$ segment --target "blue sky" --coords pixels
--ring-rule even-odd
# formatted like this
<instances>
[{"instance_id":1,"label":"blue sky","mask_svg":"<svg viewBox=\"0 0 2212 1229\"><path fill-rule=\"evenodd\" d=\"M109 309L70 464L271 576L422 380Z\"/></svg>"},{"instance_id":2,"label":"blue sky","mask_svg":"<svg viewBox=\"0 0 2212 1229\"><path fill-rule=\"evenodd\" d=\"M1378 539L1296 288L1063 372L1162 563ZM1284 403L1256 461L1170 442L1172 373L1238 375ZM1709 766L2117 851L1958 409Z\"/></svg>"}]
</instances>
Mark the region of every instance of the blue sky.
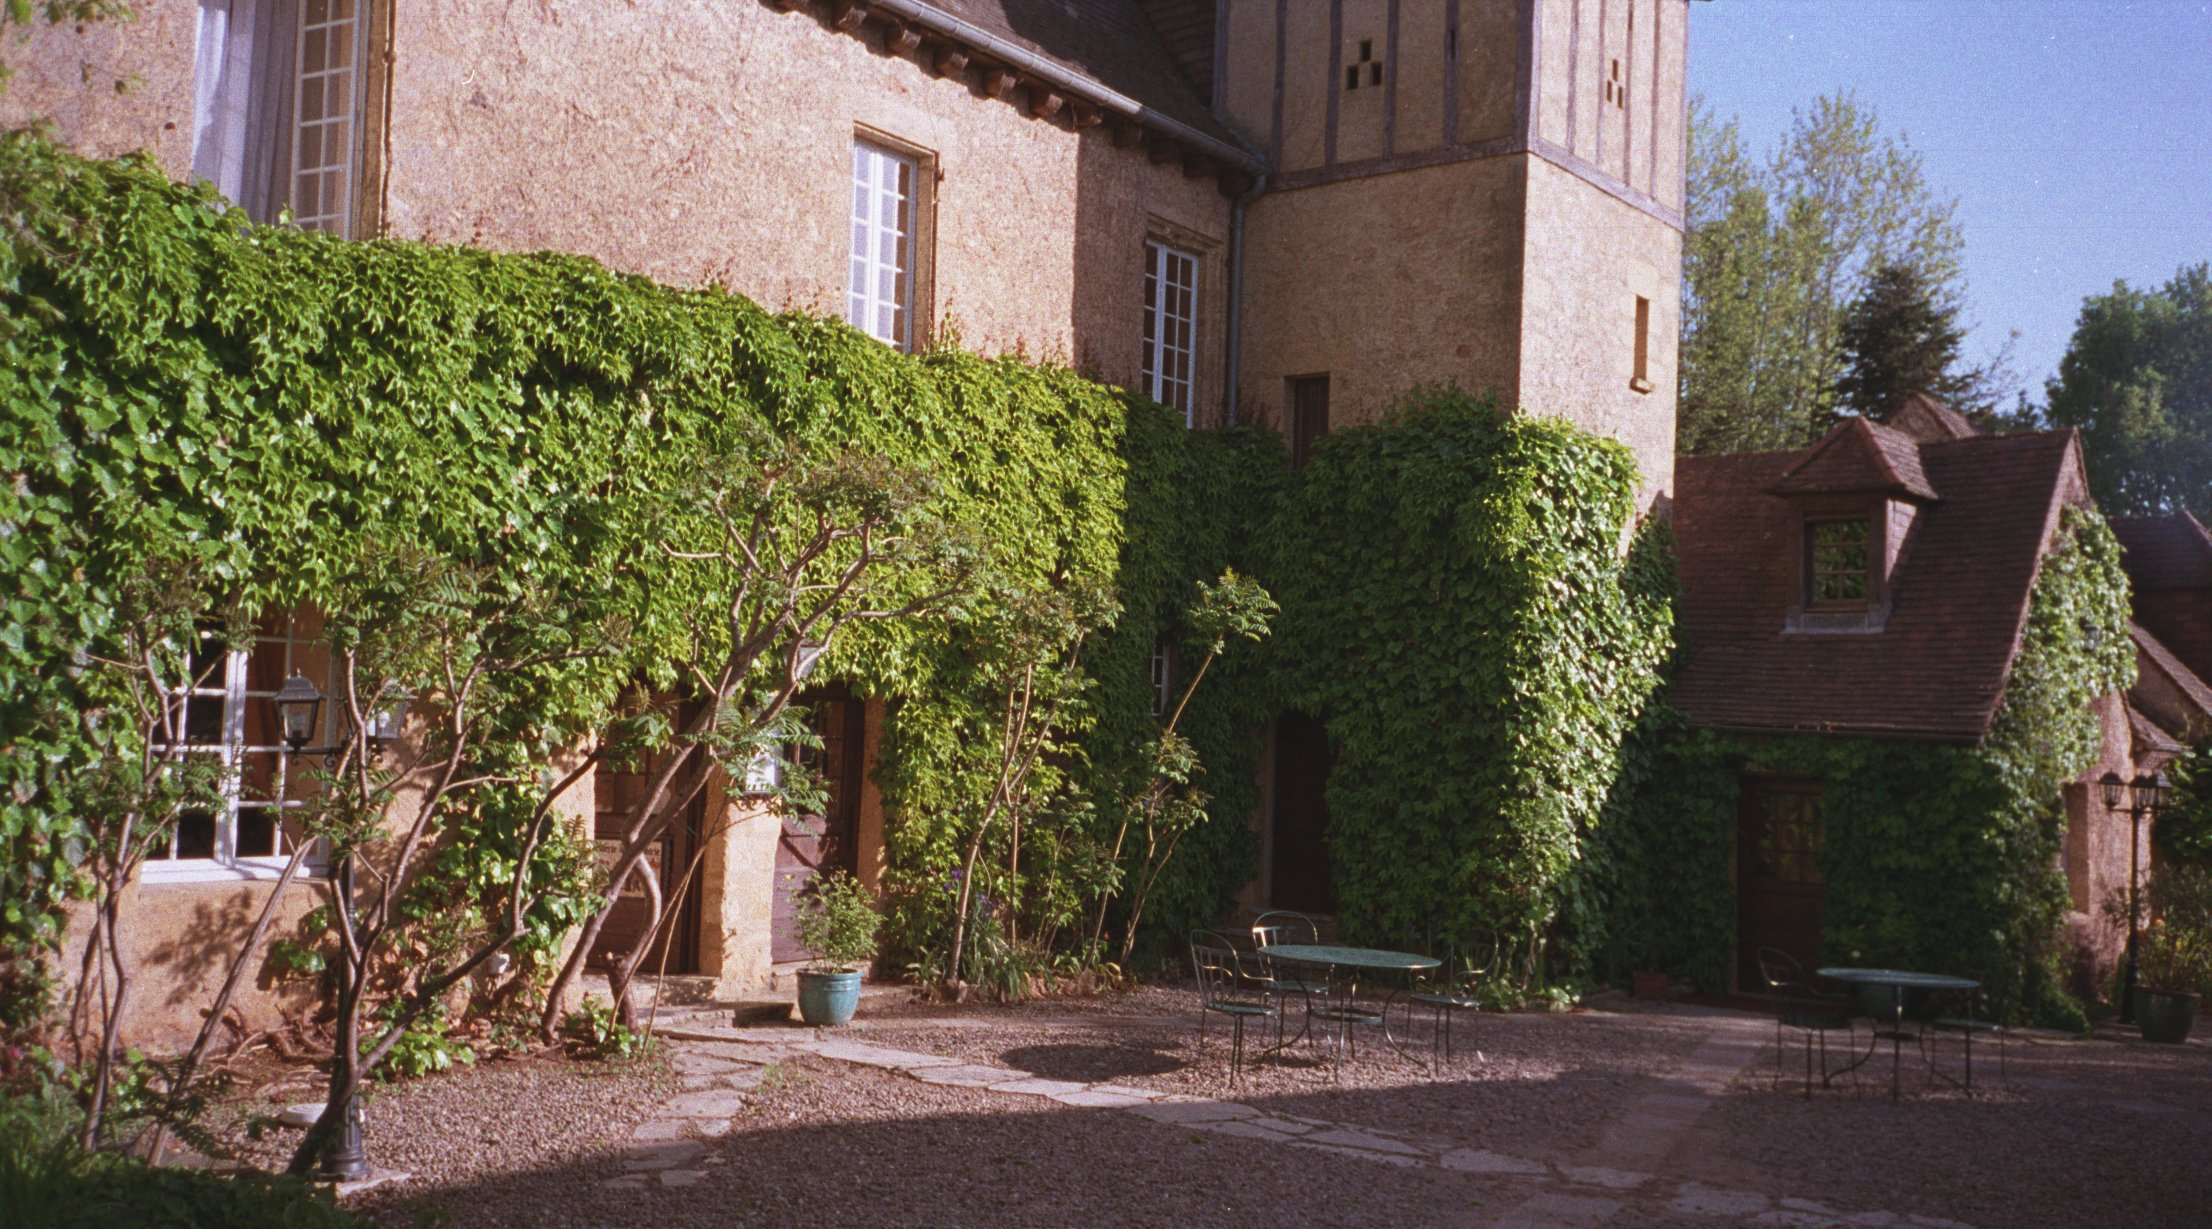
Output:
<instances>
[{"instance_id":1,"label":"blue sky","mask_svg":"<svg viewBox=\"0 0 2212 1229\"><path fill-rule=\"evenodd\" d=\"M2084 296L2108 291L2116 278L2139 287L2163 284L2184 264L2212 260L2212 0L1713 0L1691 4L1689 84L1722 115L1739 118L1747 145L1764 152L1788 127L1792 110L1820 94L1848 88L1877 110L1886 131L1909 135L1935 193L1956 197L1966 245L1968 358L1979 361L2018 329L2014 365L2036 401L2063 353Z\"/></svg>"}]
</instances>

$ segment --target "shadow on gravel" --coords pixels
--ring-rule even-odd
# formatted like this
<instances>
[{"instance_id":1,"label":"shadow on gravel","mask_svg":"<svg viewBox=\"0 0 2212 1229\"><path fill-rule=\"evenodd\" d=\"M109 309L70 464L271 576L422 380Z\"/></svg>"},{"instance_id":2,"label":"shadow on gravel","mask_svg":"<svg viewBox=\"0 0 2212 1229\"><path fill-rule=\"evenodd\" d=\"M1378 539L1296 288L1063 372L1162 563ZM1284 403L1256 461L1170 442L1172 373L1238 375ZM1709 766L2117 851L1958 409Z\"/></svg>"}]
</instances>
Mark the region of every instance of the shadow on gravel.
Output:
<instances>
[{"instance_id":1,"label":"shadow on gravel","mask_svg":"<svg viewBox=\"0 0 2212 1229\"><path fill-rule=\"evenodd\" d=\"M1060 1044L1018 1047L1004 1051L999 1058L1008 1066L1043 1077L1090 1083L1139 1076L1158 1075L1180 1070L1189 1065L1181 1058L1161 1052L1161 1048L1139 1044L1124 1045Z\"/></svg>"}]
</instances>

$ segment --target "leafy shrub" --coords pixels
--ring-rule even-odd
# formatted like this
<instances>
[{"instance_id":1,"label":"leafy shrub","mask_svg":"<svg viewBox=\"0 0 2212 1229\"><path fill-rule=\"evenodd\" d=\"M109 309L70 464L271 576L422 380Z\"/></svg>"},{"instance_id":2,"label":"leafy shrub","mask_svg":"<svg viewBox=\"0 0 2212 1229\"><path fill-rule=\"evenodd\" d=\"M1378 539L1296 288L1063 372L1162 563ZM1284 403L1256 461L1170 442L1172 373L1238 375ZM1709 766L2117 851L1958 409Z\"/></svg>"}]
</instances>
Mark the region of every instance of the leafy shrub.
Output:
<instances>
[{"instance_id":1,"label":"leafy shrub","mask_svg":"<svg viewBox=\"0 0 2212 1229\"><path fill-rule=\"evenodd\" d=\"M586 994L578 1009L565 1016L563 1027L573 1051L590 1057L626 1059L638 1057L650 1050L650 1037L623 1024L615 1006L594 995Z\"/></svg>"},{"instance_id":2,"label":"leafy shrub","mask_svg":"<svg viewBox=\"0 0 2212 1229\"><path fill-rule=\"evenodd\" d=\"M2140 936L2138 948L2139 980L2147 988L2212 996L2212 868L2192 865L2169 865L2158 868L2149 879L2144 897L2153 922Z\"/></svg>"},{"instance_id":3,"label":"leafy shrub","mask_svg":"<svg viewBox=\"0 0 2212 1229\"><path fill-rule=\"evenodd\" d=\"M228 1229L372 1229L371 1223L337 1207L329 1191L294 1178L153 1167L115 1152L88 1153L76 1146L79 1112L64 1097L0 1097L0 1219L12 1229L193 1229L216 1225Z\"/></svg>"},{"instance_id":4,"label":"leafy shrub","mask_svg":"<svg viewBox=\"0 0 2212 1229\"><path fill-rule=\"evenodd\" d=\"M877 951L877 931L881 921L873 906L872 894L849 873L841 871L814 879L796 921L799 943L813 955L816 969L852 971L872 963Z\"/></svg>"}]
</instances>

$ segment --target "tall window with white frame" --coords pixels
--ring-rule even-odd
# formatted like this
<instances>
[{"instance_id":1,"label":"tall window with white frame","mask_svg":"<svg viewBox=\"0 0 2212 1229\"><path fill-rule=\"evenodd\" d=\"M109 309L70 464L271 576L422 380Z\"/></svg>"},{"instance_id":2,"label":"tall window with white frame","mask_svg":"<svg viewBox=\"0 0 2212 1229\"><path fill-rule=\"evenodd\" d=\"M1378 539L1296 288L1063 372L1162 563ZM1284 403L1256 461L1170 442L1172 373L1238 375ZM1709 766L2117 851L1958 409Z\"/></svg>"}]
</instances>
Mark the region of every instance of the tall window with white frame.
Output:
<instances>
[{"instance_id":1,"label":"tall window with white frame","mask_svg":"<svg viewBox=\"0 0 2212 1229\"><path fill-rule=\"evenodd\" d=\"M856 139L853 147L852 238L847 320L872 336L902 350L914 350L916 198L919 166L916 160L869 141Z\"/></svg>"},{"instance_id":2,"label":"tall window with white frame","mask_svg":"<svg viewBox=\"0 0 2212 1229\"><path fill-rule=\"evenodd\" d=\"M192 171L260 221L275 221L288 210L295 226L354 237L363 143L370 0L199 0Z\"/></svg>"},{"instance_id":3,"label":"tall window with white frame","mask_svg":"<svg viewBox=\"0 0 2212 1229\"><path fill-rule=\"evenodd\" d=\"M1145 244L1145 265L1141 371L1142 391L1159 402L1181 412L1187 425L1194 425L1196 329L1198 256L1153 239Z\"/></svg>"},{"instance_id":4,"label":"tall window with white frame","mask_svg":"<svg viewBox=\"0 0 2212 1229\"><path fill-rule=\"evenodd\" d=\"M329 693L331 656L320 634L320 618L308 610L262 619L248 648L226 646L219 630L206 630L192 660L193 682L179 701L184 705L181 755L213 757L220 765L220 802L213 808L182 813L169 845L148 858L143 873L148 882L275 877L295 851L283 815L306 805L311 784L300 758L286 746L278 728L272 699L290 674L301 673ZM326 730L316 730L311 743L327 743ZM325 705L324 723L336 720L331 706Z\"/></svg>"}]
</instances>

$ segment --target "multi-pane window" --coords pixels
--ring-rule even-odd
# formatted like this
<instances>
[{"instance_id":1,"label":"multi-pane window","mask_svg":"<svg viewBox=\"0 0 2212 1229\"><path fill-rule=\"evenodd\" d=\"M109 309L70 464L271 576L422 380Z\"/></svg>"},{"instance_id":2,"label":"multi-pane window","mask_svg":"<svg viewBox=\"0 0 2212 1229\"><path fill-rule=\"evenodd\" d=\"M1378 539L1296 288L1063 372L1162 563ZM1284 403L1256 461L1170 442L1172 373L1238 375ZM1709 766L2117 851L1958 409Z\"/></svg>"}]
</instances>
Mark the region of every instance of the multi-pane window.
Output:
<instances>
[{"instance_id":1,"label":"multi-pane window","mask_svg":"<svg viewBox=\"0 0 2212 1229\"><path fill-rule=\"evenodd\" d=\"M289 203L299 227L348 234L355 161L355 126L362 41L366 23L358 0L304 0L297 31L292 167Z\"/></svg>"},{"instance_id":2,"label":"multi-pane window","mask_svg":"<svg viewBox=\"0 0 2212 1229\"><path fill-rule=\"evenodd\" d=\"M297 226L351 236L358 184L370 0L200 0L196 64L193 171L257 219L272 222L287 211Z\"/></svg>"},{"instance_id":3,"label":"multi-pane window","mask_svg":"<svg viewBox=\"0 0 2212 1229\"><path fill-rule=\"evenodd\" d=\"M283 744L272 699L290 674L301 673L328 695L332 690L329 649L320 639L320 617L304 611L262 620L249 648L230 648L217 630L203 631L191 661L192 678L177 702L182 704L180 756L212 758L218 765L219 799L214 806L182 812L168 846L149 857L144 871L148 880L252 877L279 872L293 852L283 813L304 806L312 784L299 757ZM310 744L328 745L327 730L317 730ZM321 719L327 728L336 716L327 701Z\"/></svg>"},{"instance_id":4,"label":"multi-pane window","mask_svg":"<svg viewBox=\"0 0 2212 1229\"><path fill-rule=\"evenodd\" d=\"M1198 264L1197 256L1156 241L1146 242L1141 377L1144 392L1161 403L1182 412L1187 425L1193 423L1196 301Z\"/></svg>"},{"instance_id":5,"label":"multi-pane window","mask_svg":"<svg viewBox=\"0 0 2212 1229\"><path fill-rule=\"evenodd\" d=\"M1815 520L1807 525L1808 601L1813 606L1861 605L1870 599L1870 520L1865 518Z\"/></svg>"},{"instance_id":6,"label":"multi-pane window","mask_svg":"<svg viewBox=\"0 0 2212 1229\"><path fill-rule=\"evenodd\" d=\"M1753 864L1745 870L1754 878L1795 884L1816 885L1822 882L1820 863L1823 842L1820 796L1811 790L1779 787L1750 787L1756 827L1749 847Z\"/></svg>"},{"instance_id":7,"label":"multi-pane window","mask_svg":"<svg viewBox=\"0 0 2212 1229\"><path fill-rule=\"evenodd\" d=\"M872 143L857 139L853 146L852 233L848 306L848 321L873 336L904 351L913 349L917 161Z\"/></svg>"}]
</instances>

